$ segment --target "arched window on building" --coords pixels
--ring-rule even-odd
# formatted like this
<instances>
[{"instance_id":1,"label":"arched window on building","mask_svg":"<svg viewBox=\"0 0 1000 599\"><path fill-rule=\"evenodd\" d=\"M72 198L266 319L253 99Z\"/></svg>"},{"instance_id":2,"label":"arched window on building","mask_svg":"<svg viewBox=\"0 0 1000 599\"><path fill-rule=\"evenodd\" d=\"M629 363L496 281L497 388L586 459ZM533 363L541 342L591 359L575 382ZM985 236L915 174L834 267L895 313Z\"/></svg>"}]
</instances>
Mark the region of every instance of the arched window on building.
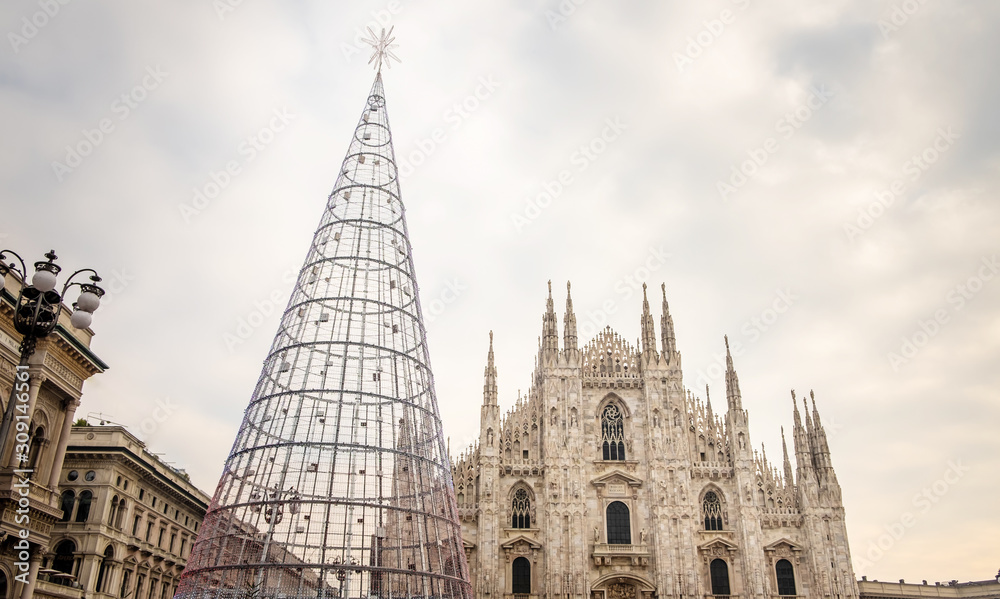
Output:
<instances>
[{"instance_id":1,"label":"arched window on building","mask_svg":"<svg viewBox=\"0 0 1000 599\"><path fill-rule=\"evenodd\" d=\"M703 511L705 530L723 530L722 504L717 494L713 491L705 493L703 501Z\"/></svg>"},{"instance_id":2,"label":"arched window on building","mask_svg":"<svg viewBox=\"0 0 1000 599\"><path fill-rule=\"evenodd\" d=\"M514 594L531 594L531 566L529 560L524 557L517 557L512 564L512 588L511 592Z\"/></svg>"},{"instance_id":3,"label":"arched window on building","mask_svg":"<svg viewBox=\"0 0 1000 599\"><path fill-rule=\"evenodd\" d=\"M607 530L607 540L608 544L631 544L631 533L629 509L625 504L619 501L615 501L608 505L606 512Z\"/></svg>"},{"instance_id":4,"label":"arched window on building","mask_svg":"<svg viewBox=\"0 0 1000 599\"><path fill-rule=\"evenodd\" d=\"M775 566L778 594L785 596L792 596L796 595L796 590L793 566L788 560L782 559L777 562Z\"/></svg>"},{"instance_id":5,"label":"arched window on building","mask_svg":"<svg viewBox=\"0 0 1000 599\"><path fill-rule=\"evenodd\" d=\"M43 448L47 442L45 438L45 429L41 426L36 426L30 444L27 469L31 470L32 474L36 474L38 470L39 459Z\"/></svg>"},{"instance_id":6,"label":"arched window on building","mask_svg":"<svg viewBox=\"0 0 1000 599\"><path fill-rule=\"evenodd\" d=\"M110 571L114 557L114 549L110 545L104 550L103 558L100 563L98 574L94 590L98 593L106 592L105 585L106 581L109 577Z\"/></svg>"},{"instance_id":7,"label":"arched window on building","mask_svg":"<svg viewBox=\"0 0 1000 599\"><path fill-rule=\"evenodd\" d=\"M531 528L530 503L530 499L526 490L521 488L515 492L512 502L512 528L521 529Z\"/></svg>"},{"instance_id":8,"label":"arched window on building","mask_svg":"<svg viewBox=\"0 0 1000 599\"><path fill-rule=\"evenodd\" d=\"M126 513L127 503L123 497L119 504L119 509L116 521L114 523L114 527L120 530L122 529L123 521Z\"/></svg>"},{"instance_id":9,"label":"arched window on building","mask_svg":"<svg viewBox=\"0 0 1000 599\"><path fill-rule=\"evenodd\" d=\"M66 490L61 495L61 501L60 506L64 513L60 520L63 522L67 522L71 519L76 497L74 491L70 490Z\"/></svg>"},{"instance_id":10,"label":"arched window on building","mask_svg":"<svg viewBox=\"0 0 1000 599\"><path fill-rule=\"evenodd\" d=\"M728 569L727 563L721 559L714 559L710 565L710 573L712 592L713 595L730 595L730 587Z\"/></svg>"},{"instance_id":11,"label":"arched window on building","mask_svg":"<svg viewBox=\"0 0 1000 599\"><path fill-rule=\"evenodd\" d=\"M601 419L602 441L602 451L604 460L625 460L624 428L622 412L618 406L612 404L605 407L602 413Z\"/></svg>"},{"instance_id":12,"label":"arched window on building","mask_svg":"<svg viewBox=\"0 0 1000 599\"><path fill-rule=\"evenodd\" d=\"M75 521L80 523L85 522L88 520L93 495L91 491L87 490L81 492Z\"/></svg>"},{"instance_id":13,"label":"arched window on building","mask_svg":"<svg viewBox=\"0 0 1000 599\"><path fill-rule=\"evenodd\" d=\"M120 586L119 595L121 597L125 597L126 593L130 592L130 584L131 580L132 572L131 570L127 569L123 570L121 588Z\"/></svg>"},{"instance_id":14,"label":"arched window on building","mask_svg":"<svg viewBox=\"0 0 1000 599\"><path fill-rule=\"evenodd\" d=\"M119 508L119 498L116 494L111 501L111 506L108 520L108 524L114 528L117 517Z\"/></svg>"},{"instance_id":15,"label":"arched window on building","mask_svg":"<svg viewBox=\"0 0 1000 599\"><path fill-rule=\"evenodd\" d=\"M57 571L72 575L74 574L75 557L74 554L76 550L75 544L72 540L66 539L57 544L54 550L55 554L52 563L52 568Z\"/></svg>"},{"instance_id":16,"label":"arched window on building","mask_svg":"<svg viewBox=\"0 0 1000 599\"><path fill-rule=\"evenodd\" d=\"M0 599L7 599L8 595L8 581L6 573L0 570Z\"/></svg>"}]
</instances>

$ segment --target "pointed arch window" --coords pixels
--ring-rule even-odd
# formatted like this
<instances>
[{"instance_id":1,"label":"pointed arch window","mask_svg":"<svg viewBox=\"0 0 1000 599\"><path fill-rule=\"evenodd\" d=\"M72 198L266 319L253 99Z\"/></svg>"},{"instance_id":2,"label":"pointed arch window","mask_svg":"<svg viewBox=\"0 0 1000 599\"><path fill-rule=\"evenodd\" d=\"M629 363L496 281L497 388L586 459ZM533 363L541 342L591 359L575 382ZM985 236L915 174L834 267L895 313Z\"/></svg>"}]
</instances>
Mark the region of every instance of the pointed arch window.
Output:
<instances>
[{"instance_id":1,"label":"pointed arch window","mask_svg":"<svg viewBox=\"0 0 1000 599\"><path fill-rule=\"evenodd\" d=\"M612 404L605 407L602 413L601 419L602 441L602 452L604 460L612 460L625 461L624 429L624 420L622 412L618 406Z\"/></svg>"},{"instance_id":2,"label":"pointed arch window","mask_svg":"<svg viewBox=\"0 0 1000 599\"><path fill-rule=\"evenodd\" d=\"M531 528L530 499L526 490L520 487L515 493L512 502L512 528L521 529Z\"/></svg>"},{"instance_id":3,"label":"pointed arch window","mask_svg":"<svg viewBox=\"0 0 1000 599\"><path fill-rule=\"evenodd\" d=\"M781 559L775 565L778 594L784 596L792 596L796 595L796 590L793 566L788 560Z\"/></svg>"},{"instance_id":4,"label":"pointed arch window","mask_svg":"<svg viewBox=\"0 0 1000 599\"><path fill-rule=\"evenodd\" d=\"M708 491L705 495L703 501L703 511L705 530L723 530L722 505L719 496L713 491Z\"/></svg>"},{"instance_id":5,"label":"pointed arch window","mask_svg":"<svg viewBox=\"0 0 1000 599\"><path fill-rule=\"evenodd\" d=\"M606 511L607 533L607 540L608 544L631 544L631 532L629 508L622 502L616 501L609 504Z\"/></svg>"},{"instance_id":6,"label":"pointed arch window","mask_svg":"<svg viewBox=\"0 0 1000 599\"><path fill-rule=\"evenodd\" d=\"M730 595L730 587L728 569L727 563L721 559L714 559L710 565L710 574L712 590L712 595Z\"/></svg>"},{"instance_id":7,"label":"pointed arch window","mask_svg":"<svg viewBox=\"0 0 1000 599\"><path fill-rule=\"evenodd\" d=\"M512 564L512 594L531 594L531 566L529 560L524 557L517 557Z\"/></svg>"}]
</instances>

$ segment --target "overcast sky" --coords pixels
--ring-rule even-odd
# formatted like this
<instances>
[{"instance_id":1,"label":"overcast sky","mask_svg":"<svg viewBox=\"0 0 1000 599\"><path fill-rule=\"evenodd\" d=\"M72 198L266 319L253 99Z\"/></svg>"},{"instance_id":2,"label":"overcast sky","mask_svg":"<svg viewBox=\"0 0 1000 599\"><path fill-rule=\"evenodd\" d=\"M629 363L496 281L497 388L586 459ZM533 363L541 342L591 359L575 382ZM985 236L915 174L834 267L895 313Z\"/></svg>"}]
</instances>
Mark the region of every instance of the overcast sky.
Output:
<instances>
[{"instance_id":1,"label":"overcast sky","mask_svg":"<svg viewBox=\"0 0 1000 599\"><path fill-rule=\"evenodd\" d=\"M583 342L606 323L633 341L639 336L640 283L666 284L689 388L724 398L723 335L730 335L755 445L780 461L780 426L791 427L790 389L815 391L843 491L856 574L886 580L991 579L999 566L1000 370L1000 246L998 81L1000 6L988 1L899 0L643 2L576 0L309 2L246 0L72 2L16 0L3 3L2 111L0 244L35 260L54 247L66 268L97 267L110 293L94 320L93 348L112 368L86 383L82 410L124 424L209 493L214 489L282 311L373 81L360 31L380 20L394 26L403 62L383 74L441 410L454 455L477 435L488 332L494 329L501 404L509 407L529 384L549 279L553 280L561 326L566 281L570 279Z\"/></svg>"}]
</instances>

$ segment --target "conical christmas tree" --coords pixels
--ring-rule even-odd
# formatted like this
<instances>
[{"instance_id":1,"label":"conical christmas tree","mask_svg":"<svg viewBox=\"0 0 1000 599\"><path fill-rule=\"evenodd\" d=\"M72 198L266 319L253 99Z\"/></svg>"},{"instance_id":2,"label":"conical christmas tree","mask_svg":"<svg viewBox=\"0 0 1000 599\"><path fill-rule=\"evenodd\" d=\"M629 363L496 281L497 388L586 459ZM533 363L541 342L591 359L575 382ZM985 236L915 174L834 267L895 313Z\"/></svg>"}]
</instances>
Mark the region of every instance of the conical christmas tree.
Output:
<instances>
[{"instance_id":1,"label":"conical christmas tree","mask_svg":"<svg viewBox=\"0 0 1000 599\"><path fill-rule=\"evenodd\" d=\"M434 389L380 73L376 78L252 398L182 578L177 598L286 597L334 598L415 597L472 598L451 476Z\"/></svg>"}]
</instances>

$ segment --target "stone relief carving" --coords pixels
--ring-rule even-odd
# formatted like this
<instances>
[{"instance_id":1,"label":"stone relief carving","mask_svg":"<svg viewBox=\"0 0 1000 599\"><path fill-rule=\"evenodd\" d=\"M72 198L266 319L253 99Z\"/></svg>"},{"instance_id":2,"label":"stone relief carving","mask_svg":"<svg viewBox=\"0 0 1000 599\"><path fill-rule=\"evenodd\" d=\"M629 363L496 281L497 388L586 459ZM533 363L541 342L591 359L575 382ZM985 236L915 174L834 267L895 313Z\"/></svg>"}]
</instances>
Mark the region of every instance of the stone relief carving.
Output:
<instances>
[{"instance_id":1,"label":"stone relief carving","mask_svg":"<svg viewBox=\"0 0 1000 599\"><path fill-rule=\"evenodd\" d=\"M615 583L607 586L607 599L636 599L636 590L635 586L629 584Z\"/></svg>"}]
</instances>

